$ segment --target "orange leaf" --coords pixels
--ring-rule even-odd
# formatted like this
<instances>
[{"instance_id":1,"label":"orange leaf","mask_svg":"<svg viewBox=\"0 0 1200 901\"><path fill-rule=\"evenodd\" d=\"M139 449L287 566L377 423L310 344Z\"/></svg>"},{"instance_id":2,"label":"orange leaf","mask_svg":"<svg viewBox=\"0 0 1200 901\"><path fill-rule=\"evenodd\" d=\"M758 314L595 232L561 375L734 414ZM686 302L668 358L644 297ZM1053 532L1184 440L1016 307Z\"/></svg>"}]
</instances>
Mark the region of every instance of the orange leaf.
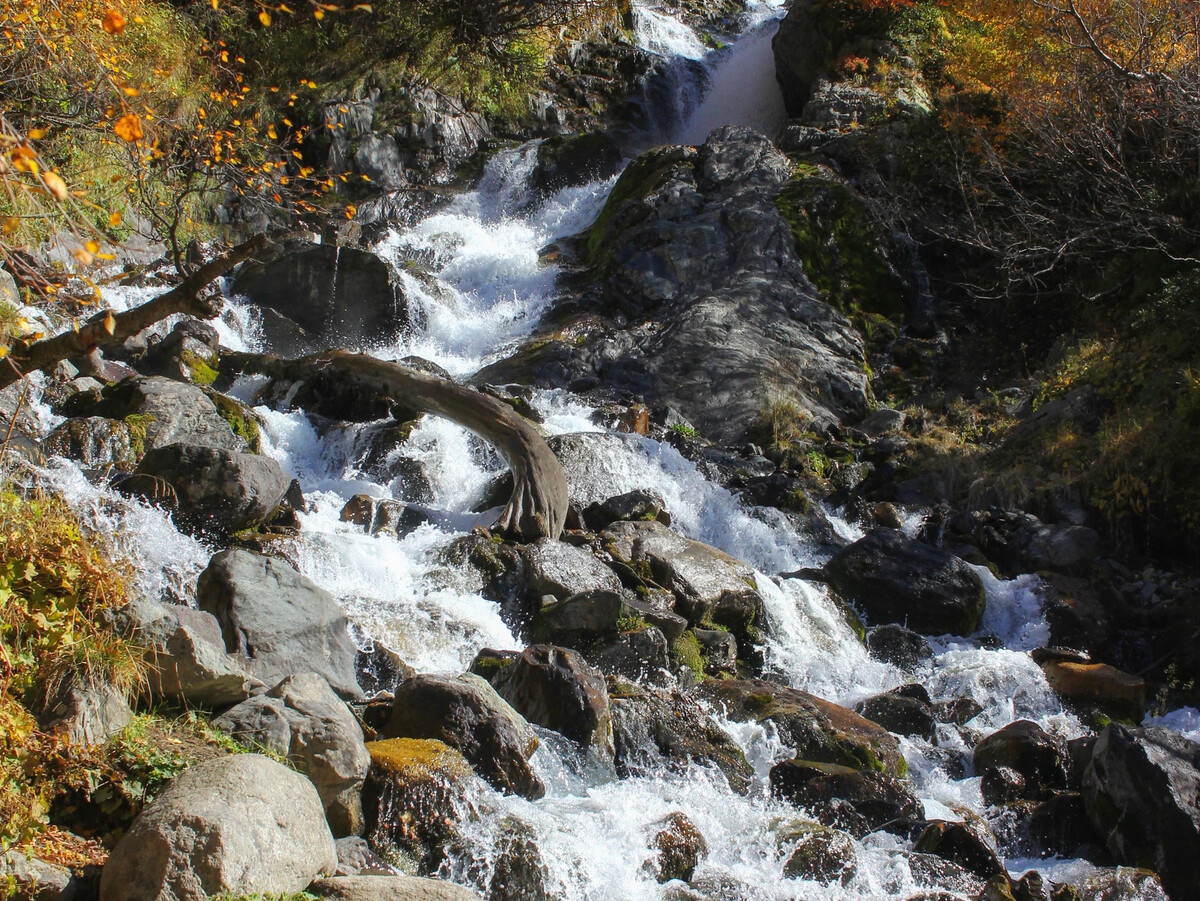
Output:
<instances>
[{"instance_id":1,"label":"orange leaf","mask_svg":"<svg viewBox=\"0 0 1200 901\"><path fill-rule=\"evenodd\" d=\"M106 333L110 335L110 336L114 334L116 325L116 321L113 313L109 311L106 316L103 323L103 327Z\"/></svg>"},{"instance_id":2,"label":"orange leaf","mask_svg":"<svg viewBox=\"0 0 1200 901\"><path fill-rule=\"evenodd\" d=\"M125 30L126 26L126 21L124 17L119 11L109 9L102 20L101 26L106 33L111 34L119 34Z\"/></svg>"},{"instance_id":3,"label":"orange leaf","mask_svg":"<svg viewBox=\"0 0 1200 901\"><path fill-rule=\"evenodd\" d=\"M31 140L40 140L48 136L49 130L45 128L37 128L29 130L27 137Z\"/></svg>"},{"instance_id":4,"label":"orange leaf","mask_svg":"<svg viewBox=\"0 0 1200 901\"><path fill-rule=\"evenodd\" d=\"M121 212L115 212L110 215L109 219L109 223L111 227L116 227L120 225L123 218Z\"/></svg>"},{"instance_id":5,"label":"orange leaf","mask_svg":"<svg viewBox=\"0 0 1200 901\"><path fill-rule=\"evenodd\" d=\"M66 200L68 196L68 190L66 184L60 176L51 171L43 171L41 174L41 179L46 189L57 201L62 202Z\"/></svg>"},{"instance_id":6,"label":"orange leaf","mask_svg":"<svg viewBox=\"0 0 1200 901\"><path fill-rule=\"evenodd\" d=\"M137 115L132 113L122 116L114 125L114 132L122 139L130 143L138 141L142 139L144 135L140 119Z\"/></svg>"},{"instance_id":7,"label":"orange leaf","mask_svg":"<svg viewBox=\"0 0 1200 901\"><path fill-rule=\"evenodd\" d=\"M348 204L345 208L344 212L347 219L352 219L356 215L357 209L353 204Z\"/></svg>"},{"instance_id":8,"label":"orange leaf","mask_svg":"<svg viewBox=\"0 0 1200 901\"><path fill-rule=\"evenodd\" d=\"M265 10L260 10L258 17L259 22L265 27L269 27L271 24L271 15Z\"/></svg>"}]
</instances>

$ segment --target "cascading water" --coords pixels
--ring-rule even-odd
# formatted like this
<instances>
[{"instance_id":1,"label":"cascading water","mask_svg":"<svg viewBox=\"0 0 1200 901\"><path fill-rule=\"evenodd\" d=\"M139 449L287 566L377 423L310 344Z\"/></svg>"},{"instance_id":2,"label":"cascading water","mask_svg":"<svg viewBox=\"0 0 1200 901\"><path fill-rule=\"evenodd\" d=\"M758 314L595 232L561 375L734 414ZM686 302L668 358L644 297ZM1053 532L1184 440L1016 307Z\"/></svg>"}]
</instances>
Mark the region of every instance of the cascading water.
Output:
<instances>
[{"instance_id":1,"label":"cascading water","mask_svg":"<svg viewBox=\"0 0 1200 901\"><path fill-rule=\"evenodd\" d=\"M442 874L487 888L505 816L526 823L548 869L552 893L569 901L683 898L655 881L647 838L651 825L673 811L684 810L704 835L710 852L696 873L721 898L902 898L923 886L906 861L903 840L877 833L859 843L857 873L843 886L782 879L786 833L802 815L767 792L766 771L791 752L769 728L725 721L758 775L748 795L734 793L720 773L695 764L682 771L655 766L624 779L585 766L548 732L532 762L549 789L536 803L486 790L462 825L464 847L449 858ZM301 480L310 507L288 553L299 569L338 598L361 633L382 642L421 672L461 673L480 647L518 648L518 640L466 576L439 564L437 551L486 517L471 512L503 465L465 430L427 417L398 452L423 464L428 476L430 522L404 537L365 534L338 514L354 493L390 498L401 486L374 481L362 472L361 426L320 434L304 415L259 407L265 451ZM389 234L375 250L395 260L424 327L393 347L370 349L387 357L417 354L462 377L503 356L533 328L552 299L557 270L539 262L539 249L592 223L616 179L570 188L538 201L527 187L538 149L535 142L493 156L478 187L408 230ZM832 598L814 583L777 575L820 563L820 554L777 510L749 508L728 490L708 480L672 447L648 438L611 434L592 425L589 405L563 392L534 392L533 399L551 433L590 432L582 459L571 471L573 499L584 504L635 489L653 489L665 499L676 530L740 557L756 569L768 619L765 666L773 677L844 705L913 678L868 657ZM944 640L918 677L936 699L970 697L982 711L964 727L940 725L937 746L917 738L902 741L913 782L929 817L987 816L977 778L949 772L946 753L970 747L965 732L991 730L1022 716L1066 737L1082 733L1078 720L1066 713L1025 650L1045 643L1047 631L1033 578L1001 583L983 570L989 607L983 631L1000 638L1005 648L993 651L969 640ZM770 130L783 116L765 61L782 2L753 3L747 36L720 51L709 51L693 32L661 12L635 4L639 38L647 49L704 73L702 84L675 85L678 116L671 136L696 141L718 124L748 124ZM211 550L175 531L163 514L92 487L72 465L56 462L50 467L55 483L94 524L127 543L147 592L185 597ZM217 325L224 346L246 350L258 343L253 315L234 299ZM133 306L150 296L145 290L111 289L105 299L115 307ZM1087 864L1037 862L1044 873L1085 871ZM258 383L247 378L233 392L252 403ZM1200 716L1178 712L1178 728L1200 730Z\"/></svg>"}]
</instances>

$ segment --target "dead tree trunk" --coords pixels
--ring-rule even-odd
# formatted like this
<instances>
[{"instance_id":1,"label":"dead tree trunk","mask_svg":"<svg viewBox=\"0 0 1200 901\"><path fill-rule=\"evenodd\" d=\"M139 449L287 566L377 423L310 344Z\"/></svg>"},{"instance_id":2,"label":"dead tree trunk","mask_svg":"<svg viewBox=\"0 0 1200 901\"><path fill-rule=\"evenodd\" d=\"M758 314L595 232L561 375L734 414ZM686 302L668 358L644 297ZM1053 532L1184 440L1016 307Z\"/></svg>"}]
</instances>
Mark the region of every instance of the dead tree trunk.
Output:
<instances>
[{"instance_id":1,"label":"dead tree trunk","mask_svg":"<svg viewBox=\"0 0 1200 901\"><path fill-rule=\"evenodd\" d=\"M388 397L403 407L442 416L469 429L496 447L510 465L514 483L513 493L495 526L500 531L520 541L532 541L542 537L559 538L567 513L568 491L564 470L538 431L504 402L458 384L399 364L345 351L332 351L295 361L255 355L231 355L228 361L237 370L300 380L320 374Z\"/></svg>"}]
</instances>

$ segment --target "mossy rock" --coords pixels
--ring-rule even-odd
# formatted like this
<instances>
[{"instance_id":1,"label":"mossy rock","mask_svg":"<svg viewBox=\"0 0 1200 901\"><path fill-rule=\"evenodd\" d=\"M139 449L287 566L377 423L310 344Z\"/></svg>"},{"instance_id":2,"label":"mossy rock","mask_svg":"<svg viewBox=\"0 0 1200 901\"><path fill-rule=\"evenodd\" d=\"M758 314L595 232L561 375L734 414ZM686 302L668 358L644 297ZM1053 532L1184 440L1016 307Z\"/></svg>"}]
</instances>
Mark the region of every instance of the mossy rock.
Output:
<instances>
[{"instance_id":1,"label":"mossy rock","mask_svg":"<svg viewBox=\"0 0 1200 901\"><path fill-rule=\"evenodd\" d=\"M261 432L257 417L250 408L233 398L212 390L205 390L206 394L214 403L220 415L229 425L233 433L244 439L253 453L262 453Z\"/></svg>"}]
</instances>

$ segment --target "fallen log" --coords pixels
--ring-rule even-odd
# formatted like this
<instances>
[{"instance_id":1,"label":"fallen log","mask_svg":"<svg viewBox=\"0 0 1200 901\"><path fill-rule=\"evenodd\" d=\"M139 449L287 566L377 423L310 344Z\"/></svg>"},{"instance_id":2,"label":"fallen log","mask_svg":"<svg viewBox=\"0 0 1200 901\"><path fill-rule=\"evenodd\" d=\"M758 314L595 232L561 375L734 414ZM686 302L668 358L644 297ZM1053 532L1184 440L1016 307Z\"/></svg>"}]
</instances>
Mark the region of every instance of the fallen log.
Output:
<instances>
[{"instance_id":1,"label":"fallen log","mask_svg":"<svg viewBox=\"0 0 1200 901\"><path fill-rule=\"evenodd\" d=\"M346 351L331 351L295 360L286 360L267 355L231 354L222 357L222 375L235 371L301 381L320 375L389 397L402 407L441 416L458 423L492 444L503 455L513 472L514 490L494 528L519 541L532 541L542 537L556 539L561 535L567 512L568 490L564 471L538 430L502 401L443 378L415 370L404 365Z\"/></svg>"}]
</instances>

